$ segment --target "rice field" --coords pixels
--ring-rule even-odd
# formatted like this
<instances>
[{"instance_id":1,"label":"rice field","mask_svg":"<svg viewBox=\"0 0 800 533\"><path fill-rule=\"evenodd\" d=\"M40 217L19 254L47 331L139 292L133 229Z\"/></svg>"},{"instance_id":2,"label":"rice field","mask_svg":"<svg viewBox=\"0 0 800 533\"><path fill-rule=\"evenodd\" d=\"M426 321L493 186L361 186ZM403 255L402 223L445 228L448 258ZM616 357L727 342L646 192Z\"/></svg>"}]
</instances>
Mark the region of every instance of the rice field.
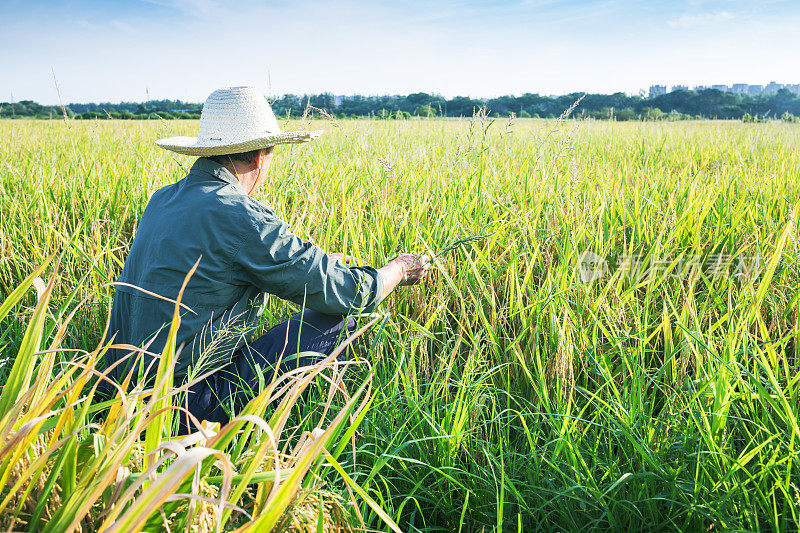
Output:
<instances>
[{"instance_id":1,"label":"rice field","mask_svg":"<svg viewBox=\"0 0 800 533\"><path fill-rule=\"evenodd\" d=\"M311 145L277 148L268 184L257 194L304 238L377 267L400 251L427 251L436 261L426 285L396 290L354 343L358 363L344 367L330 362L266 391L247 407L251 418L176 446L172 427L170 362L176 346L161 355L157 389L98 406L92 395L92 371L109 339L103 337L114 287L148 198L157 188L182 178L194 160L155 148L154 139L196 131L197 121L0 121L0 337L0 521L3 528L62 531L182 530L333 530L337 527L411 531L794 531L800 527L800 361L798 357L800 127L796 124L711 121L623 123L587 120L494 120L478 115L471 120L347 121L308 119L327 133ZM273 298L261 326L265 328L298 310ZM307 126L292 119L287 130Z\"/></svg>"}]
</instances>

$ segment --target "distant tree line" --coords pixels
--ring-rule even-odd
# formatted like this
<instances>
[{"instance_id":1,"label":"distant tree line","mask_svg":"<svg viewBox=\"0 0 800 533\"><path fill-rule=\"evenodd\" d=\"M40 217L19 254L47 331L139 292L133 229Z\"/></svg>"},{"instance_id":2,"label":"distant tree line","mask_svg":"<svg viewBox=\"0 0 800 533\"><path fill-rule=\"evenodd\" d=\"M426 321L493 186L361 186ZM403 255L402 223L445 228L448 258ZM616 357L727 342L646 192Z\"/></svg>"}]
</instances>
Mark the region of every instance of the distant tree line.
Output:
<instances>
[{"instance_id":1,"label":"distant tree line","mask_svg":"<svg viewBox=\"0 0 800 533\"><path fill-rule=\"evenodd\" d=\"M605 94L574 93L558 96L545 96L527 93L522 95L482 99L459 96L448 99L437 94L415 93L407 95L365 96L359 95L338 97L330 93L303 96L287 94L271 102L276 115L298 117L311 106L338 118L371 117L389 119L403 119L413 117L470 117L480 107L493 117L552 118L560 116L581 98L580 103L571 116L624 121L629 120L680 120L700 118L723 119L739 119L750 122L771 119L797 121L800 116L800 96L784 88L774 94L754 96L736 94L713 89L699 90L679 90L651 98L627 95L623 93ZM45 106L27 100L14 103L0 103L0 117L62 118L64 113L74 119L184 119L199 118L203 104L183 102L179 100L154 100L141 103L132 102L89 104L69 104L65 106Z\"/></svg>"},{"instance_id":2,"label":"distant tree line","mask_svg":"<svg viewBox=\"0 0 800 533\"><path fill-rule=\"evenodd\" d=\"M111 103L72 103L65 106L45 106L29 100L25 100L14 103L0 102L0 118L26 117L44 119L63 118L65 112L68 117L76 119L186 119L199 118L203 104L183 102L179 100L153 100L142 103L129 102Z\"/></svg>"}]
</instances>

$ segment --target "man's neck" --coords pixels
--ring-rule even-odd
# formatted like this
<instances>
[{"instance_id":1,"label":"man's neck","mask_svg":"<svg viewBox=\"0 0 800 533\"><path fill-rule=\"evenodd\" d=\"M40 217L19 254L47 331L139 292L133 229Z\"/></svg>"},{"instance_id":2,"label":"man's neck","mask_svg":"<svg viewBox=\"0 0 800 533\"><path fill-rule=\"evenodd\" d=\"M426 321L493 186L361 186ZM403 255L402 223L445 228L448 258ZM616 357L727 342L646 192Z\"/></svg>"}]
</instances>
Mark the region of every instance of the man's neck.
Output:
<instances>
[{"instance_id":1,"label":"man's neck","mask_svg":"<svg viewBox=\"0 0 800 533\"><path fill-rule=\"evenodd\" d=\"M257 170L246 163L242 162L240 164L232 163L223 164L222 166L235 176L243 188L250 194L254 189L255 181L257 178Z\"/></svg>"}]
</instances>

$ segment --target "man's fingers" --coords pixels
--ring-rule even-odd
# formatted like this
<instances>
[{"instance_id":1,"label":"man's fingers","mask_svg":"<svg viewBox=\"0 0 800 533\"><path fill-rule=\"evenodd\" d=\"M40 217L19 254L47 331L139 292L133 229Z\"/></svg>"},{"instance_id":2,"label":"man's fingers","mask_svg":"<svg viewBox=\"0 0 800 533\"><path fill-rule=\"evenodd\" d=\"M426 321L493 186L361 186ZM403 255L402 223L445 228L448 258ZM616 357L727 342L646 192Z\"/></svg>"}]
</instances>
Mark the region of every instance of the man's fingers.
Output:
<instances>
[{"instance_id":1,"label":"man's fingers","mask_svg":"<svg viewBox=\"0 0 800 533\"><path fill-rule=\"evenodd\" d=\"M416 265L406 273L408 274L407 281L411 284L416 284L426 279L430 270L430 263Z\"/></svg>"},{"instance_id":2,"label":"man's fingers","mask_svg":"<svg viewBox=\"0 0 800 533\"><path fill-rule=\"evenodd\" d=\"M424 253L417 254L403 253L398 256L396 260L402 266L404 277L400 285L413 285L417 284L426 278L431 266L430 257Z\"/></svg>"},{"instance_id":3,"label":"man's fingers","mask_svg":"<svg viewBox=\"0 0 800 533\"><path fill-rule=\"evenodd\" d=\"M333 259L338 259L347 266L349 266L354 262L352 257L343 253L337 253L330 253L327 255Z\"/></svg>"}]
</instances>

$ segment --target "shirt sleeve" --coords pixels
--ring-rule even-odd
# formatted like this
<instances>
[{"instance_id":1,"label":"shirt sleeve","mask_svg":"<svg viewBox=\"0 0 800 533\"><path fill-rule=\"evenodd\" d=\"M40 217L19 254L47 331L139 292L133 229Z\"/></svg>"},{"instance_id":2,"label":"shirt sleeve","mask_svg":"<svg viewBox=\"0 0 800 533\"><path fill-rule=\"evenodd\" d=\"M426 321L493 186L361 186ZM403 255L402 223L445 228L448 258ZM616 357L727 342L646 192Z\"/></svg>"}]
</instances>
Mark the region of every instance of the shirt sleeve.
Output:
<instances>
[{"instance_id":1,"label":"shirt sleeve","mask_svg":"<svg viewBox=\"0 0 800 533\"><path fill-rule=\"evenodd\" d=\"M254 221L252 231L248 231L234 255L233 260L240 268L247 282L266 292L322 313L344 315L349 313L372 312L380 302L383 291L383 280L379 272L373 267L348 267L338 260L330 258L321 248L303 240L291 232L286 223L274 216L267 215L263 221Z\"/></svg>"}]
</instances>

